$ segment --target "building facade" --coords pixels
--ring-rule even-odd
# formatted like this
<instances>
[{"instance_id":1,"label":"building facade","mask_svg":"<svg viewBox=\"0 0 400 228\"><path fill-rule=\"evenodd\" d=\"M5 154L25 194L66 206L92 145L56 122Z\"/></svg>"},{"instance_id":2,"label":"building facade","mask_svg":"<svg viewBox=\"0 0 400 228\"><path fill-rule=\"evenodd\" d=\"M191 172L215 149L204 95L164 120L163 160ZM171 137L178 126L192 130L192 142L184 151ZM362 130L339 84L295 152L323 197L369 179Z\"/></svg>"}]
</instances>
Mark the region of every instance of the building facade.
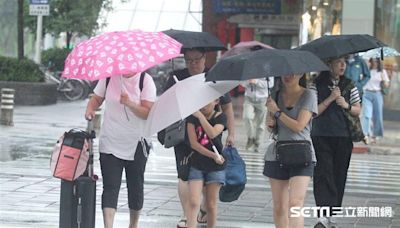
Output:
<instances>
[{"instance_id":1,"label":"building facade","mask_svg":"<svg viewBox=\"0 0 400 228\"><path fill-rule=\"evenodd\" d=\"M241 41L258 40L276 48L286 49L295 47L325 35L354 34L368 34L376 37L391 47L400 50L400 0L281 0L203 0L203 20L202 29L217 36L228 48ZM397 68L400 63L400 57L386 57L384 61L385 67L392 76L391 93L385 99L385 107L400 110L400 76ZM217 58L217 53L209 53L207 66L212 66Z\"/></svg>"}]
</instances>

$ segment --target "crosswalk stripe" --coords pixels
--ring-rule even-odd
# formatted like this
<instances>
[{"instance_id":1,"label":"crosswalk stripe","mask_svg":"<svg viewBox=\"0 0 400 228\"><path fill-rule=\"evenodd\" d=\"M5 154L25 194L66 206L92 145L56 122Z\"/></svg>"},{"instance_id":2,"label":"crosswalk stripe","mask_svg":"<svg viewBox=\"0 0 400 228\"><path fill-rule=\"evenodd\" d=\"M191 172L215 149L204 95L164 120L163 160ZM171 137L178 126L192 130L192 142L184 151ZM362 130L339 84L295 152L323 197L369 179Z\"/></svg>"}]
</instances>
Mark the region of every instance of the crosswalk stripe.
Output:
<instances>
[{"instance_id":1,"label":"crosswalk stripe","mask_svg":"<svg viewBox=\"0 0 400 228\"><path fill-rule=\"evenodd\" d=\"M359 156L353 156L350 164L346 186L346 193L358 193L394 196L400 196L400 182L392 181L400 178L400 167L397 162L393 161L366 160ZM264 155L261 153L255 153L242 150L240 154L245 161L248 181L245 188L252 189L261 189L270 190L267 177L263 176L264 162ZM175 161L172 149L170 154L153 154L149 162L153 159L153 164L160 164L160 160L171 162L169 165L165 165L161 171L159 166L157 169L151 170L147 169L145 175L145 181L149 183L154 183L177 184L177 179ZM307 190L312 191L312 180Z\"/></svg>"}]
</instances>

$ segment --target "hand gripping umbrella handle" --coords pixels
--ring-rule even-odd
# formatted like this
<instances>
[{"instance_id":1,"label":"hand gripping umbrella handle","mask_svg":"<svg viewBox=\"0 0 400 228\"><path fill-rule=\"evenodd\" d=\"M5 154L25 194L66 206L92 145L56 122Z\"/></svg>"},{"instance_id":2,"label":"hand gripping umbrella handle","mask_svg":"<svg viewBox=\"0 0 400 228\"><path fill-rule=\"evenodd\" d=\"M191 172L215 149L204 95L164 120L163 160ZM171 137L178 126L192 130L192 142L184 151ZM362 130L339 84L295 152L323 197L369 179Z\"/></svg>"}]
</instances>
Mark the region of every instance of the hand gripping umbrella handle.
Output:
<instances>
[{"instance_id":1,"label":"hand gripping umbrella handle","mask_svg":"<svg viewBox=\"0 0 400 228\"><path fill-rule=\"evenodd\" d=\"M214 151L217 155L218 159L221 159L221 154L220 156L219 152L215 146L216 145L212 145L213 152Z\"/></svg>"}]
</instances>

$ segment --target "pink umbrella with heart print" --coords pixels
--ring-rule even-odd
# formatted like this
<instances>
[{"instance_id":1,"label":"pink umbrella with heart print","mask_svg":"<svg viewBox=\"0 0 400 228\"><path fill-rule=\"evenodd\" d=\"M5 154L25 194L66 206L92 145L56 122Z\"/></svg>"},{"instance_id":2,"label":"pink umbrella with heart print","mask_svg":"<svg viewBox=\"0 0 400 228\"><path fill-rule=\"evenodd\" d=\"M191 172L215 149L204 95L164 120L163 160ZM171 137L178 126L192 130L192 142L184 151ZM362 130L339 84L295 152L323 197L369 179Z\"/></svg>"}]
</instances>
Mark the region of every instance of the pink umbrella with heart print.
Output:
<instances>
[{"instance_id":1,"label":"pink umbrella with heart print","mask_svg":"<svg viewBox=\"0 0 400 228\"><path fill-rule=\"evenodd\" d=\"M139 30L133 30L131 31L120 31L105 33L94 37L78 44L66 58L64 70L62 76L68 78L76 78L90 80L97 80L117 75L133 74L144 71L153 66L170 59L179 56L182 45L177 41L161 32L146 32Z\"/></svg>"}]
</instances>

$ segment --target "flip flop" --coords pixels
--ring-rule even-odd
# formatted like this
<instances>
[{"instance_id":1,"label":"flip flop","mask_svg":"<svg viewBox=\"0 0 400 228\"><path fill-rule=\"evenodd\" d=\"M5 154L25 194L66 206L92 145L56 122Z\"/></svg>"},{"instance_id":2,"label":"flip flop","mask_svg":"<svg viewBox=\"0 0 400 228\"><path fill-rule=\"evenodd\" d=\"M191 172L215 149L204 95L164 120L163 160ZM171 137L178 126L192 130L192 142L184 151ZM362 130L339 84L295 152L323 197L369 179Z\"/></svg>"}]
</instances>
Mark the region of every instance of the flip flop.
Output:
<instances>
[{"instance_id":1,"label":"flip flop","mask_svg":"<svg viewBox=\"0 0 400 228\"><path fill-rule=\"evenodd\" d=\"M177 228L187 228L187 219L186 219L183 218L179 220L177 224Z\"/></svg>"},{"instance_id":2,"label":"flip flop","mask_svg":"<svg viewBox=\"0 0 400 228\"><path fill-rule=\"evenodd\" d=\"M207 222L207 218L204 218L207 216L207 212L204 210L200 208L200 210L197 218L197 222L200 224L206 224Z\"/></svg>"}]
</instances>

